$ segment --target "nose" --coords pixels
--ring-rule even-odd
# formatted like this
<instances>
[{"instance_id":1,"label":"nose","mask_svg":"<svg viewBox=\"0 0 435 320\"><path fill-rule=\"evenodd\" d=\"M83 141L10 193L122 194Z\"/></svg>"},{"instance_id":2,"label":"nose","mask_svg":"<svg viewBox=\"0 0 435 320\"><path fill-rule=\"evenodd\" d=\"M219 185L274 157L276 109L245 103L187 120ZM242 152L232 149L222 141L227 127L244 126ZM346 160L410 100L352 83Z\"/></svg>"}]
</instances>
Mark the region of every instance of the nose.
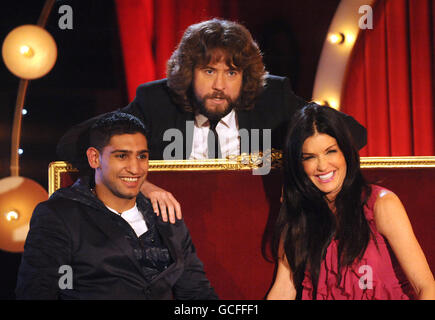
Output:
<instances>
[{"instance_id":1,"label":"nose","mask_svg":"<svg viewBox=\"0 0 435 320\"><path fill-rule=\"evenodd\" d=\"M317 170L321 172L326 171L328 166L327 160L323 157L319 157L317 161Z\"/></svg>"},{"instance_id":2,"label":"nose","mask_svg":"<svg viewBox=\"0 0 435 320\"><path fill-rule=\"evenodd\" d=\"M226 83L225 78L223 73L219 72L218 72L213 82L213 89L215 90L222 91L225 89Z\"/></svg>"},{"instance_id":3,"label":"nose","mask_svg":"<svg viewBox=\"0 0 435 320\"><path fill-rule=\"evenodd\" d=\"M141 174L143 169L142 170L142 165L139 159L132 157L128 163L127 170L130 174L137 175Z\"/></svg>"}]
</instances>

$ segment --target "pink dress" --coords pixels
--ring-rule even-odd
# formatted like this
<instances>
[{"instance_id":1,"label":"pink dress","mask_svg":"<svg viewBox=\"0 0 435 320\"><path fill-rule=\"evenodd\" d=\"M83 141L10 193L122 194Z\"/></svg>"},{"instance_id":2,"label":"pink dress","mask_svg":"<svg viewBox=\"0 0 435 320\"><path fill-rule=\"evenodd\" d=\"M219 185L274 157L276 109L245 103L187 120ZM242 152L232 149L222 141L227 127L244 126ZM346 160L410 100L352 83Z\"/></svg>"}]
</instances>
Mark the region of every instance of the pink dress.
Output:
<instances>
[{"instance_id":1,"label":"pink dress","mask_svg":"<svg viewBox=\"0 0 435 320\"><path fill-rule=\"evenodd\" d=\"M338 244L337 240L333 240L327 249L326 256L320 267L319 280L317 292L317 300L403 300L414 299L414 292L399 265L387 241L377 230L375 226L374 215L374 205L378 195L383 190L389 191L377 185L372 185L372 192L367 204L364 208L365 215L371 229L377 241L379 249L372 238L369 242L367 248L361 260L348 267L342 267L342 276L340 285L337 286L337 276L338 272L337 259ZM307 271L305 277L302 283L303 288L302 295L302 299L307 300L311 300L313 295L313 288L311 278Z\"/></svg>"}]
</instances>

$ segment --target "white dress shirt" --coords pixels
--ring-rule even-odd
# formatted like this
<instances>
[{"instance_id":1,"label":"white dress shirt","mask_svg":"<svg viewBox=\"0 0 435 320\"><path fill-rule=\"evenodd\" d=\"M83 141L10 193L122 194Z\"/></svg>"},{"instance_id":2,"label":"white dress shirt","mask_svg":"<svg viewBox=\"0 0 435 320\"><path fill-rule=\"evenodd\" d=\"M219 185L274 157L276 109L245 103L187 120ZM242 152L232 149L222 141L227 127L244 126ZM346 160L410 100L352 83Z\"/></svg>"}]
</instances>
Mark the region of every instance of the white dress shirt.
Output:
<instances>
[{"instance_id":1,"label":"white dress shirt","mask_svg":"<svg viewBox=\"0 0 435 320\"><path fill-rule=\"evenodd\" d=\"M223 158L225 158L230 155L240 155L240 139L238 129L238 125L235 111L233 110L220 120L216 126L216 130L218 134L221 153ZM190 159L208 159L208 147L207 140L210 126L208 118L201 114L196 114L194 124L192 151L189 158Z\"/></svg>"}]
</instances>

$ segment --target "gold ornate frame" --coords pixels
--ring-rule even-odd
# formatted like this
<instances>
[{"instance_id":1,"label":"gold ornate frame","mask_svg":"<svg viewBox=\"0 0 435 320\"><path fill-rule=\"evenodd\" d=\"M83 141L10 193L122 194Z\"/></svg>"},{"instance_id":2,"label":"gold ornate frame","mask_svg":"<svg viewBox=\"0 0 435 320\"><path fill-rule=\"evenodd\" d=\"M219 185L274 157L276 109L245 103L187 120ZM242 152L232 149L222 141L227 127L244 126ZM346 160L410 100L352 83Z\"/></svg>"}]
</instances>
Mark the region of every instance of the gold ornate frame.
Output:
<instances>
[{"instance_id":1,"label":"gold ornate frame","mask_svg":"<svg viewBox=\"0 0 435 320\"><path fill-rule=\"evenodd\" d=\"M48 196L51 196L51 194L61 187L61 183L60 179L62 173L69 172L71 173L78 172L78 169L74 168L70 163L63 161L54 161L56 162L52 162L49 164L48 173Z\"/></svg>"},{"instance_id":2,"label":"gold ornate frame","mask_svg":"<svg viewBox=\"0 0 435 320\"><path fill-rule=\"evenodd\" d=\"M227 159L188 160L149 160L149 171L223 171L230 170L237 171L244 170L242 171L252 170L260 167L261 159L259 156L251 155L243 155ZM431 168L435 168L435 156L413 156L409 157L361 157L361 168ZM60 178L61 174L67 172L79 172L72 165L64 161L56 161L49 164L48 177L48 191L49 195L61 187ZM271 167L275 169L280 168L282 164L282 156L280 152L272 152L271 161Z\"/></svg>"}]
</instances>

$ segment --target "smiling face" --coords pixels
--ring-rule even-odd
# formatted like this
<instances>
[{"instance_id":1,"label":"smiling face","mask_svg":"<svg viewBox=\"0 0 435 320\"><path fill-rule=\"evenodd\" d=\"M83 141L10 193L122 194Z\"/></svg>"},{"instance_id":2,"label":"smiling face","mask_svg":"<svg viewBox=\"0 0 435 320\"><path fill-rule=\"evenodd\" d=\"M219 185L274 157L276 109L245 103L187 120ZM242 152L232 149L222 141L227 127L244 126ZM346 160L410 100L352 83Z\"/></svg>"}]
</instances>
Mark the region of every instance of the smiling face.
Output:
<instances>
[{"instance_id":1,"label":"smiling face","mask_svg":"<svg viewBox=\"0 0 435 320\"><path fill-rule=\"evenodd\" d=\"M317 132L312 136L308 137L304 142L302 149L302 162L305 173L308 177L319 190L325 193L329 201L333 201L342 188L344 180L346 176L347 167L345 158L337 143L336 139L326 134L318 133Z\"/></svg>"},{"instance_id":2,"label":"smiling face","mask_svg":"<svg viewBox=\"0 0 435 320\"><path fill-rule=\"evenodd\" d=\"M228 66L223 58L220 58L217 62L213 62L213 60L205 66L198 66L194 68L193 86L195 97L199 105L200 112L210 119L220 119L231 111L234 103L239 97L242 85L243 75L243 71L238 69L233 66Z\"/></svg>"},{"instance_id":3,"label":"smiling face","mask_svg":"<svg viewBox=\"0 0 435 320\"><path fill-rule=\"evenodd\" d=\"M112 136L108 144L102 149L101 153L96 149L91 147L87 151L88 160L91 167L95 169L95 190L98 198L106 205L120 212L124 211L133 207L140 189L146 178L148 170L148 149L146 137L141 133L135 133L133 134L122 134Z\"/></svg>"}]
</instances>

